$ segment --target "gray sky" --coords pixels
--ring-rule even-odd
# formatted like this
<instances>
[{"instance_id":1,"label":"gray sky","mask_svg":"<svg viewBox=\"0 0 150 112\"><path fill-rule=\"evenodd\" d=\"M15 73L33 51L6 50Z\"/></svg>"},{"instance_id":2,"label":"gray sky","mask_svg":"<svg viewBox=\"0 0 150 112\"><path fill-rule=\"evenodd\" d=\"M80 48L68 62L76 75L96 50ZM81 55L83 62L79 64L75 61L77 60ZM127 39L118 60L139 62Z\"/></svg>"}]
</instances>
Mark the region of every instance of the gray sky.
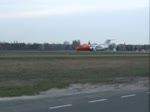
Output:
<instances>
[{"instance_id":1,"label":"gray sky","mask_svg":"<svg viewBox=\"0 0 150 112\"><path fill-rule=\"evenodd\" d=\"M86 43L90 40L93 43L103 43L107 39L116 39L112 42L119 44L119 43L134 44L149 44L149 0L0 0L0 41L13 42L13 41L26 42L26 43L31 42L35 42L42 43L46 42L51 43L62 43L67 40L67 41L72 42L72 40L81 40L82 43Z\"/></svg>"}]
</instances>

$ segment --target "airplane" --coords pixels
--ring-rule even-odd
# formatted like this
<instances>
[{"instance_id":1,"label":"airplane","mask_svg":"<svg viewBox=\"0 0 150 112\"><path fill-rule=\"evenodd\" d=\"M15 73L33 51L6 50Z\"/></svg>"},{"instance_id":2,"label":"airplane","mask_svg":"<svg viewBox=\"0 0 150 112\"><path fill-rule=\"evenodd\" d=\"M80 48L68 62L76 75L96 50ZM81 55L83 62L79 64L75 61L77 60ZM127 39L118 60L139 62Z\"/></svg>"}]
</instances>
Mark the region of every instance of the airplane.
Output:
<instances>
[{"instance_id":1,"label":"airplane","mask_svg":"<svg viewBox=\"0 0 150 112\"><path fill-rule=\"evenodd\" d=\"M78 51L103 51L108 49L111 41L110 39L108 40L106 40L105 43L101 44L85 44L81 45L75 49Z\"/></svg>"},{"instance_id":2,"label":"airplane","mask_svg":"<svg viewBox=\"0 0 150 112\"><path fill-rule=\"evenodd\" d=\"M79 47L76 48L77 51L91 51L90 46L91 46L90 41L88 44L84 44L79 46Z\"/></svg>"}]
</instances>

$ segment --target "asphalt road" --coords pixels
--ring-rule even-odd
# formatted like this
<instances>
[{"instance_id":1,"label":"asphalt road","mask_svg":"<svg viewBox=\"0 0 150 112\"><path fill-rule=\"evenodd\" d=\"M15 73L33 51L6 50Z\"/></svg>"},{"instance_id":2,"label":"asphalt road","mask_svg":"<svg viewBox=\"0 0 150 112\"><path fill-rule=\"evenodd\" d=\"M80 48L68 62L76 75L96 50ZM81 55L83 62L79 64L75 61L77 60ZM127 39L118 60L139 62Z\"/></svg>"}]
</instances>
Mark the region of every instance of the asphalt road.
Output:
<instances>
[{"instance_id":1,"label":"asphalt road","mask_svg":"<svg viewBox=\"0 0 150 112\"><path fill-rule=\"evenodd\" d=\"M52 98L47 96L48 97L25 99L11 99L7 100L3 99L0 99L0 112L149 112L149 94L148 90L143 89L141 90L130 90L116 91L99 92L93 93L80 94L76 95L66 96Z\"/></svg>"}]
</instances>

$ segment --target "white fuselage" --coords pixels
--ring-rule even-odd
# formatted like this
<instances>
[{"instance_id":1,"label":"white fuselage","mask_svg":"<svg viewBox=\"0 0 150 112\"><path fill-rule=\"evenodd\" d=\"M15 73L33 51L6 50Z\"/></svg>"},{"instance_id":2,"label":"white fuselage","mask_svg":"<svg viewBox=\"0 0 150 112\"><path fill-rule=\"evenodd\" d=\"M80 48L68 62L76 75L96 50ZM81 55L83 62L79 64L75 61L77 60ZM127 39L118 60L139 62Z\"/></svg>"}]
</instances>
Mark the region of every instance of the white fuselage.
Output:
<instances>
[{"instance_id":1,"label":"white fuselage","mask_svg":"<svg viewBox=\"0 0 150 112\"><path fill-rule=\"evenodd\" d=\"M94 51L96 51L105 50L109 48L109 45L104 44L100 44L98 45L91 45L90 49Z\"/></svg>"}]
</instances>

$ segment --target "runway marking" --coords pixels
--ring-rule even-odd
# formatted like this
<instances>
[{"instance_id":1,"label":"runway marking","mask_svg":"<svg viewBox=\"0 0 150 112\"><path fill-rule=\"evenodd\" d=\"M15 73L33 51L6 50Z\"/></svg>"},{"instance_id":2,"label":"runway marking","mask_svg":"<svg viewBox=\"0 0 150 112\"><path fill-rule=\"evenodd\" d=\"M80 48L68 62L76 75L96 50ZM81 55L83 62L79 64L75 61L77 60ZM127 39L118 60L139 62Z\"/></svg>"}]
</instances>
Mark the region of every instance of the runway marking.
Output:
<instances>
[{"instance_id":1,"label":"runway marking","mask_svg":"<svg viewBox=\"0 0 150 112\"><path fill-rule=\"evenodd\" d=\"M49 107L49 109L56 109L61 108L68 107L72 106L72 104L68 104L66 105L62 105L53 107Z\"/></svg>"},{"instance_id":2,"label":"runway marking","mask_svg":"<svg viewBox=\"0 0 150 112\"><path fill-rule=\"evenodd\" d=\"M136 96L136 94L130 94L132 95L126 95L120 97L123 98L124 98Z\"/></svg>"},{"instance_id":3,"label":"runway marking","mask_svg":"<svg viewBox=\"0 0 150 112\"><path fill-rule=\"evenodd\" d=\"M105 101L108 99L100 99L98 100L88 101L88 103L92 103Z\"/></svg>"}]
</instances>

